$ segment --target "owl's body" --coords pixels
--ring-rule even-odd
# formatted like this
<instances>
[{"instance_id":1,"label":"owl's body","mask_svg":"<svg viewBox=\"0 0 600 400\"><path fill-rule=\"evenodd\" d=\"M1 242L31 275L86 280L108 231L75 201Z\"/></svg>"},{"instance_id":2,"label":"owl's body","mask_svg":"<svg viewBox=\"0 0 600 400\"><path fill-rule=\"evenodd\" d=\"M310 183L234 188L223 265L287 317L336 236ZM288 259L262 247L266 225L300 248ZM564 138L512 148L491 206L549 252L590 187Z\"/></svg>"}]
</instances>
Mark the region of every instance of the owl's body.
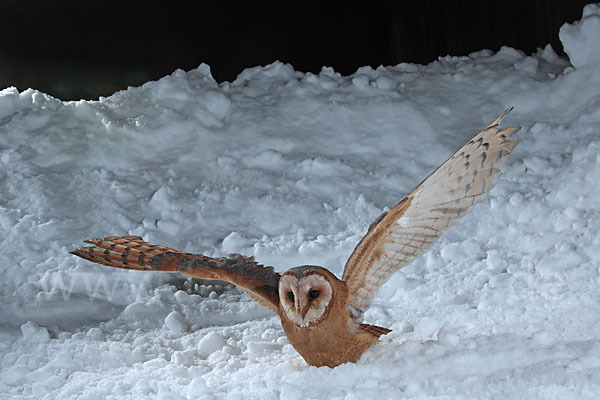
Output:
<instances>
[{"instance_id":1,"label":"owl's body","mask_svg":"<svg viewBox=\"0 0 600 400\"><path fill-rule=\"evenodd\" d=\"M305 326L300 325L289 317L281 301L279 314L283 328L290 343L306 361L309 365L333 367L343 363L357 361L365 350L377 342L380 335L389 332L389 329L362 324L357 324L348 312L348 290L344 282L327 270L316 266L304 266L290 269L286 274L293 274L297 271L299 276L309 276L316 273L325 278L332 288L331 301L327 302L326 308L313 324ZM317 286L313 285L310 289L314 290Z\"/></svg>"},{"instance_id":2,"label":"owl's body","mask_svg":"<svg viewBox=\"0 0 600 400\"><path fill-rule=\"evenodd\" d=\"M76 249L72 253L88 260L117 268L177 272L196 278L228 281L238 286L254 299L280 317L283 328L291 344L309 365L334 367L344 363L357 361L364 351L376 343L381 335L389 333L389 329L362 323L362 316L370 306L378 289L395 271L411 262L431 245L437 237L470 207L478 202L493 186L499 175L501 166L517 143L506 139L520 128L514 127L500 130L498 126L506 112L466 144L422 182L393 208L374 222L347 261L341 280L325 268L314 266L302 266L289 269L282 275L255 262L253 258L234 254L216 259L145 242L137 236L114 236L85 241L95 246Z\"/></svg>"},{"instance_id":3,"label":"owl's body","mask_svg":"<svg viewBox=\"0 0 600 400\"><path fill-rule=\"evenodd\" d=\"M378 335L362 328L351 328L348 317L343 304L338 304L338 307L332 307L333 313L327 320L316 326L300 327L282 316L282 325L290 343L309 365L334 367L347 362L355 362L359 360L364 351L376 343L380 335L391 331L381 327L382 332Z\"/></svg>"}]
</instances>

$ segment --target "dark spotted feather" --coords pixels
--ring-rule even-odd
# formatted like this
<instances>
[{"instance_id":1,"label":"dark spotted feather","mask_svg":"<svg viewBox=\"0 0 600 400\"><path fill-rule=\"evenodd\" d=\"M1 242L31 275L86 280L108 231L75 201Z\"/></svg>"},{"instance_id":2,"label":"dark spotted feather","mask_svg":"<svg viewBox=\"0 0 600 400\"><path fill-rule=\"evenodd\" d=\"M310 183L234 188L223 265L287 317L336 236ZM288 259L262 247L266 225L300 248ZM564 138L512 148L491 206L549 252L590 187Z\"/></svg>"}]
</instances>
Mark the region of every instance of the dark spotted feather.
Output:
<instances>
[{"instance_id":1,"label":"dark spotted feather","mask_svg":"<svg viewBox=\"0 0 600 400\"><path fill-rule=\"evenodd\" d=\"M177 272L199 279L220 280L232 283L248 293L253 299L277 314L279 305L278 286L280 275L270 267L265 267L256 263L252 257L247 257L237 254L232 254L227 257L213 258L198 254L194 254L177 250L167 247L146 242L142 238L135 236L111 236L102 238L84 241L95 246L79 248L70 253L93 262L113 267L126 269Z\"/></svg>"}]
</instances>

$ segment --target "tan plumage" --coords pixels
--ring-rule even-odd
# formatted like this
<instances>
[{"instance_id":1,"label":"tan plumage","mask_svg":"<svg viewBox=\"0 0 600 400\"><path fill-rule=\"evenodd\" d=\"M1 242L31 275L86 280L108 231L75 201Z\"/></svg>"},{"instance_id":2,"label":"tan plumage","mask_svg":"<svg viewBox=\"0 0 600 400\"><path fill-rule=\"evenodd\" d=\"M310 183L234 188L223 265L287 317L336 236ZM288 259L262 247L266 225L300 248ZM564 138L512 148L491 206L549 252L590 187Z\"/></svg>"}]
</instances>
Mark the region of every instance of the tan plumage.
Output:
<instances>
[{"instance_id":1,"label":"tan plumage","mask_svg":"<svg viewBox=\"0 0 600 400\"><path fill-rule=\"evenodd\" d=\"M506 140L520 128L499 129L498 126L509 111L507 110L439 167L387 213L375 221L348 260L341 280L324 268L316 266L303 266L292 268L280 275L271 268L259 265L253 258L234 254L227 257L213 258L198 254L193 254L145 242L137 236L108 237L85 241L95 246L76 249L71 253L94 262L118 268L178 272L196 278L228 281L241 288L257 301L280 317L283 328L290 342L309 365L334 367L343 363L357 361L365 350L377 342L380 335L390 333L389 329L362 323L362 315L369 308L378 289L395 271L409 263L426 250L448 227L470 207L478 202L495 184L507 155L515 148L517 142Z\"/></svg>"}]
</instances>

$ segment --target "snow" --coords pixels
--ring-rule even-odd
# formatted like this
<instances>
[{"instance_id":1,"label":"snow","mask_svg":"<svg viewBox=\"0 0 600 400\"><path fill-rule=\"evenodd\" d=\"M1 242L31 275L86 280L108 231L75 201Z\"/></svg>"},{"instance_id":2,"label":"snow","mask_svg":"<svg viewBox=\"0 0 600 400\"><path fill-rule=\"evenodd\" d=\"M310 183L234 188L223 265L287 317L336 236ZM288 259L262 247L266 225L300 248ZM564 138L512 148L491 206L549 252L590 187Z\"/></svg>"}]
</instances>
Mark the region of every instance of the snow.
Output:
<instances>
[{"instance_id":1,"label":"snow","mask_svg":"<svg viewBox=\"0 0 600 400\"><path fill-rule=\"evenodd\" d=\"M185 320L183 316L177 311L172 311L165 319L165 324L170 331L177 333L182 333L187 331L187 325Z\"/></svg>"},{"instance_id":2,"label":"snow","mask_svg":"<svg viewBox=\"0 0 600 400\"><path fill-rule=\"evenodd\" d=\"M560 39L564 46L565 50L569 57L571 63L575 68L579 69L587 67L592 68L596 67L600 61L600 45L597 39L597 34L600 30L600 4L589 4L584 7L583 12L582 19L572 24L564 24L561 28L559 34Z\"/></svg>"},{"instance_id":3,"label":"snow","mask_svg":"<svg viewBox=\"0 0 600 400\"><path fill-rule=\"evenodd\" d=\"M444 57L427 66L407 64L375 69L363 67L347 78L325 66L319 75L295 71L292 66L279 63L244 70L233 83L216 84L206 65L117 93L99 101L62 102L38 91L7 88L0 92L0 193L0 399L93 399L97 398L220 399L498 398L597 399L600 392L600 145L600 45L600 5L587 5L580 21L563 27L559 35L572 64L558 57L549 45L531 57L506 46L496 53L485 50L463 57ZM344 262L369 225L472 136L509 106L515 106L504 124L524 127L497 187L426 253L383 285L364 321L394 329L357 362L332 369L308 367L288 342L276 317L233 286L161 273L116 270L82 261L66 253L87 238L115 234L142 235L146 240L213 256L239 251L281 271L300 264L322 264L341 277Z\"/></svg>"}]
</instances>

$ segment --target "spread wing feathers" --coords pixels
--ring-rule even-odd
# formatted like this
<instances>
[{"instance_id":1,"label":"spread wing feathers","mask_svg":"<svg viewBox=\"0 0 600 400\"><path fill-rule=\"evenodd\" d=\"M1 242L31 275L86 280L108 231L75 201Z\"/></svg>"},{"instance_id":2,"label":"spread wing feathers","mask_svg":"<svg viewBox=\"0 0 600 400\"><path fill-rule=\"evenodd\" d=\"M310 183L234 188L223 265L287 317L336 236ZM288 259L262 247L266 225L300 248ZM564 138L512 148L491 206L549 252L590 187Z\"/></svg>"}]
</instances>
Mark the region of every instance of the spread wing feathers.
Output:
<instances>
[{"instance_id":1,"label":"spread wing feathers","mask_svg":"<svg viewBox=\"0 0 600 400\"><path fill-rule=\"evenodd\" d=\"M142 238L135 236L111 236L102 238L84 241L95 246L78 248L70 253L91 261L108 266L127 269L178 272L198 279L220 280L232 283L246 292L255 300L277 314L279 305L278 284L280 276L270 267L265 267L256 263L252 257L247 257L237 254L232 254L227 257L213 258L198 254L193 254L146 242Z\"/></svg>"},{"instance_id":2,"label":"spread wing feathers","mask_svg":"<svg viewBox=\"0 0 600 400\"><path fill-rule=\"evenodd\" d=\"M517 143L506 139L521 128L514 127L499 130L498 126L510 109L509 109L462 147L406 196L386 215L379 218L357 246L347 262L342 279L346 282L350 293L348 310L357 322L361 322L363 313L369 308L378 289L394 272L412 261L423 252L459 217L480 200L494 185L500 175L500 168Z\"/></svg>"}]
</instances>

